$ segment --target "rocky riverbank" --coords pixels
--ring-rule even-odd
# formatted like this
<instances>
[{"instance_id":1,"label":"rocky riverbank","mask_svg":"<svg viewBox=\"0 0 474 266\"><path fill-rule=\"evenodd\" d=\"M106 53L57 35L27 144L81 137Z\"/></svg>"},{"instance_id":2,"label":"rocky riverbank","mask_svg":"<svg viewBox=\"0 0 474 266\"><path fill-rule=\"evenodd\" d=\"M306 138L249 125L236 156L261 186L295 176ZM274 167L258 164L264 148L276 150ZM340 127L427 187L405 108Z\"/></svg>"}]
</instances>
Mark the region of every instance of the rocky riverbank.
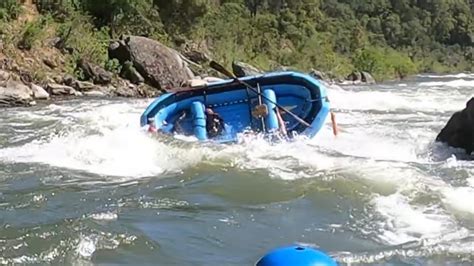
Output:
<instances>
[{"instance_id":1,"label":"rocky riverbank","mask_svg":"<svg viewBox=\"0 0 474 266\"><path fill-rule=\"evenodd\" d=\"M120 39L112 41L109 46L108 51L109 60L117 60L120 71L116 74L106 70L102 67L81 59L76 62L75 73L79 73L79 78L67 73L60 67L61 57L57 60L42 58L29 59L33 62L39 62L49 69L45 77L38 78L38 73L27 64L20 65L12 59L4 57L0 59L0 106L35 105L37 101L50 100L67 97L106 97L110 96L131 97L154 97L164 92L196 84L201 85L219 75L208 68L207 64L210 58L202 52L194 50L181 53L155 40L138 36L126 36ZM320 71L312 70L309 74L316 78L329 82L376 83L370 74L365 72L355 72L348 76L345 81L340 78L336 79ZM250 75L260 74L271 71L281 71L292 70L289 68L281 67L277 69L264 71L243 62L234 61L232 65L233 72L239 77ZM59 40L51 45L57 48Z\"/></svg>"},{"instance_id":2,"label":"rocky riverbank","mask_svg":"<svg viewBox=\"0 0 474 266\"><path fill-rule=\"evenodd\" d=\"M120 73L113 73L82 59L77 61L75 71L79 77L67 73L61 65L65 63L59 52L53 53L55 60L44 58L27 58L27 63L21 62L19 63L10 58L0 57L0 106L34 105L38 101L69 97L105 97L110 96L133 97L155 97L168 88L181 86L185 81L192 79L194 75L185 62L181 59L181 55L176 51L150 39L139 37L129 37L126 41L112 42L110 46L110 57L119 59L121 71ZM40 70L36 71L35 67L38 63L43 64L40 68L48 68L47 73L40 76Z\"/></svg>"}]
</instances>

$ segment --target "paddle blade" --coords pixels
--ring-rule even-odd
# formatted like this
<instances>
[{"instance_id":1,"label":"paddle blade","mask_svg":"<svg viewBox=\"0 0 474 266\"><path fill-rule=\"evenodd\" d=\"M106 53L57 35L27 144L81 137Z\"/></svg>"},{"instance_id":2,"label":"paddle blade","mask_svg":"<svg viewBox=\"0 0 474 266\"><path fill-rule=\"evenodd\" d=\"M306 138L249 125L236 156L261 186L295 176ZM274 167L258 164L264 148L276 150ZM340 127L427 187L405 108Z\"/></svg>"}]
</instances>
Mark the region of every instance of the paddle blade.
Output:
<instances>
[{"instance_id":1,"label":"paddle blade","mask_svg":"<svg viewBox=\"0 0 474 266\"><path fill-rule=\"evenodd\" d=\"M332 127L334 136L337 137L338 135L339 129L338 131L338 126L337 126L335 113L331 111L330 113L331 117Z\"/></svg>"},{"instance_id":2,"label":"paddle blade","mask_svg":"<svg viewBox=\"0 0 474 266\"><path fill-rule=\"evenodd\" d=\"M210 67L219 72L230 78L236 79L236 76L225 68L225 67L214 61L211 61L210 63Z\"/></svg>"}]
</instances>

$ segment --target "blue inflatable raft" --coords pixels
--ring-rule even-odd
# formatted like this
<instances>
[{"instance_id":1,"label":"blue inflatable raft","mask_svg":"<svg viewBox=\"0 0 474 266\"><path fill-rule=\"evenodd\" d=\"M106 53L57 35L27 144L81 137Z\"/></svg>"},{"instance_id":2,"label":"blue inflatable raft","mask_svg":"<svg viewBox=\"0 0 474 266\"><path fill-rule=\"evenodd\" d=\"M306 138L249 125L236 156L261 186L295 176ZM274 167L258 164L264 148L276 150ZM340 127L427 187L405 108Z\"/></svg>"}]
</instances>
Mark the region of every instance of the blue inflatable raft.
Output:
<instances>
[{"instance_id":1,"label":"blue inflatable raft","mask_svg":"<svg viewBox=\"0 0 474 266\"><path fill-rule=\"evenodd\" d=\"M254 132L273 134L279 131L281 125L279 117L284 121L289 138L296 134L304 135L310 138L314 137L322 127L329 112L329 104L325 87L317 80L308 75L296 72L275 72L260 75L241 78L239 79L252 87L252 90L240 82L231 79L208 84L201 87L170 93L164 94L157 98L146 108L141 117L141 127L151 124L159 131L170 134L177 133L187 135L193 135L199 140L203 141L210 140L220 142L226 142L237 141L239 133L250 130ZM225 127L218 136L210 138L206 129L206 112L209 108L223 119ZM276 108L275 103L294 114L290 115L281 108ZM295 119L295 115L305 121L306 125Z\"/></svg>"}]
</instances>

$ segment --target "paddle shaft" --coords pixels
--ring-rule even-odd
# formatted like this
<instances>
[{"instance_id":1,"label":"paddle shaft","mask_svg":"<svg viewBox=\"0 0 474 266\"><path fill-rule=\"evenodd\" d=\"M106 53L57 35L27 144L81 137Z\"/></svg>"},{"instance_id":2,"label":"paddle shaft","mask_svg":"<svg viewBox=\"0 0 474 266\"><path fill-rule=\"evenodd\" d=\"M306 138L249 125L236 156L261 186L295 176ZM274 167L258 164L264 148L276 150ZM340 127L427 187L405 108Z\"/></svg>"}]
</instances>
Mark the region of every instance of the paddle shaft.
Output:
<instances>
[{"instance_id":1,"label":"paddle shaft","mask_svg":"<svg viewBox=\"0 0 474 266\"><path fill-rule=\"evenodd\" d=\"M289 114L299 122L304 125L308 127L311 127L311 125L305 121L289 110L285 108L279 104L273 101L264 95L259 92L254 88L246 82L239 79L232 73L226 69L221 65L214 61L210 61L210 66L217 71L233 79L239 83L244 85L248 88L250 89L259 96L264 98L268 101L284 111Z\"/></svg>"},{"instance_id":2,"label":"paddle shaft","mask_svg":"<svg viewBox=\"0 0 474 266\"><path fill-rule=\"evenodd\" d=\"M262 105L262 99L261 94L262 96L259 84L257 82L257 91L260 96L258 98L258 104L261 105ZM266 129L265 122L263 116L261 116L260 119L261 124L262 128L262 129L265 133Z\"/></svg>"}]
</instances>

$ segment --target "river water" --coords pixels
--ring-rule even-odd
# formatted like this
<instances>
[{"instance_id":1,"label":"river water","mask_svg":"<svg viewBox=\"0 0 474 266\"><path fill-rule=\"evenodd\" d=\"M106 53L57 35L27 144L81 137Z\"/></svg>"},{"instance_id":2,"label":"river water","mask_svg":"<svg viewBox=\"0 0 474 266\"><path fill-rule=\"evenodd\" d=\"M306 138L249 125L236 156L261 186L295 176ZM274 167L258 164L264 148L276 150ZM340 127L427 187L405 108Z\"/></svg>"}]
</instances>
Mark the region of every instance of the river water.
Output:
<instances>
[{"instance_id":1,"label":"river water","mask_svg":"<svg viewBox=\"0 0 474 266\"><path fill-rule=\"evenodd\" d=\"M448 76L421 75L407 81L370 86L335 86L327 90L341 130L337 139L332 134L329 118L321 133L311 140L299 139L291 143L270 144L258 139L235 145L203 145L188 139L150 136L139 127L139 116L152 99L78 99L25 108L2 109L0 115L0 264L22 263L91 264L220 265L252 265L271 248L297 243L319 248L335 258L340 264L361 265L472 265L474 258L474 162L467 161L462 151L444 146L433 141L454 111L460 110L474 94L474 74L460 74Z\"/></svg>"}]
</instances>

